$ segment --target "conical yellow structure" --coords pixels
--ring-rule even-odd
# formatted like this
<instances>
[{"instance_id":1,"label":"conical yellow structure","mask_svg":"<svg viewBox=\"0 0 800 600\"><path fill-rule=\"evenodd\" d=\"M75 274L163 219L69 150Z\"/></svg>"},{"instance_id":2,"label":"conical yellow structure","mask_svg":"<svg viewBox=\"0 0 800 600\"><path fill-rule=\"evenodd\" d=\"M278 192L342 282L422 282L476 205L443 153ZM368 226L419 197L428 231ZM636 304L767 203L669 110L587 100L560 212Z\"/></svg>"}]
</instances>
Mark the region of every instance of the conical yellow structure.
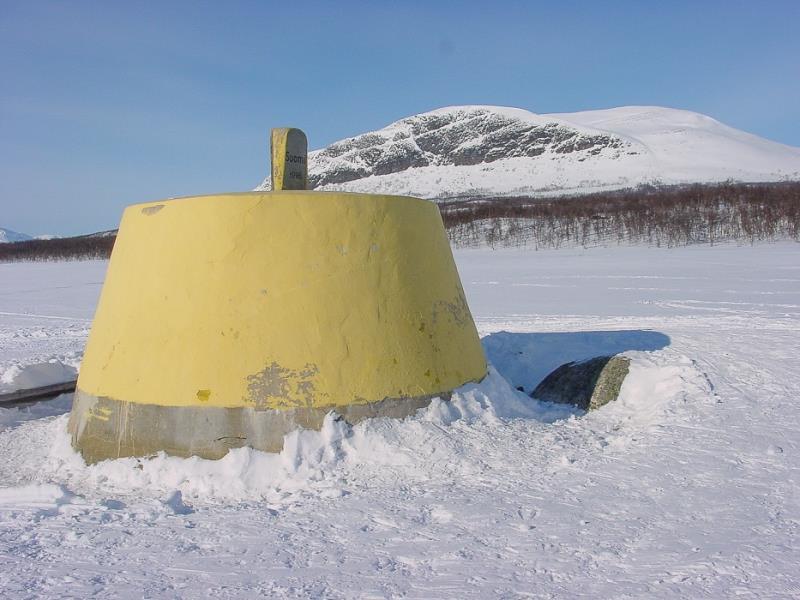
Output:
<instances>
[{"instance_id":1,"label":"conical yellow structure","mask_svg":"<svg viewBox=\"0 0 800 600\"><path fill-rule=\"evenodd\" d=\"M81 368L69 426L74 444L88 461L165 451L176 455L223 456L230 447L249 446L268 451L280 451L285 433L299 426L318 429L326 413L334 409L352 423L369 416L405 416L466 382L480 380L486 374L486 363L436 204L409 197L299 191L276 191L194 197L130 206L124 214Z\"/></svg>"},{"instance_id":2,"label":"conical yellow structure","mask_svg":"<svg viewBox=\"0 0 800 600\"><path fill-rule=\"evenodd\" d=\"M297 426L318 427L325 413L333 408L350 420L376 415L406 416L436 396L483 377L487 367L436 205L415 198L299 191L232 194L190 198L131 206L125 211L81 368L70 425L74 444L90 460L163 451L180 455L223 456L230 446L248 445L267 450L280 450L284 433Z\"/></svg>"}]
</instances>

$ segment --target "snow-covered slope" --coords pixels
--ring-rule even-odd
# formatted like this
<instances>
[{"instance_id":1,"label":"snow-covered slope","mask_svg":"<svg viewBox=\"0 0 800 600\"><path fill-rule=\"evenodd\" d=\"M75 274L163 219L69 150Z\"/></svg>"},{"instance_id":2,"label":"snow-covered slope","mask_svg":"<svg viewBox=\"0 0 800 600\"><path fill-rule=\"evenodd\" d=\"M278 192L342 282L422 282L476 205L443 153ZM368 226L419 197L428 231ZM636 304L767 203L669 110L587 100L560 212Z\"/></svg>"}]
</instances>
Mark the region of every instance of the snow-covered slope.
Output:
<instances>
[{"instance_id":1,"label":"snow-covered slope","mask_svg":"<svg viewBox=\"0 0 800 600\"><path fill-rule=\"evenodd\" d=\"M376 131L343 140L309 154L309 183L316 189L416 195L429 198L465 196L583 192L631 187L642 184L674 184L704 182L800 180L800 148L783 145L729 127L709 117L688 111L656 107L629 107L573 113L539 115L520 109L489 106L462 106L445 108L405 118ZM270 189L268 178L256 189Z\"/></svg>"},{"instance_id":2,"label":"snow-covered slope","mask_svg":"<svg viewBox=\"0 0 800 600\"><path fill-rule=\"evenodd\" d=\"M21 241L29 240L33 239L31 236L0 227L0 243L5 243Z\"/></svg>"}]
</instances>

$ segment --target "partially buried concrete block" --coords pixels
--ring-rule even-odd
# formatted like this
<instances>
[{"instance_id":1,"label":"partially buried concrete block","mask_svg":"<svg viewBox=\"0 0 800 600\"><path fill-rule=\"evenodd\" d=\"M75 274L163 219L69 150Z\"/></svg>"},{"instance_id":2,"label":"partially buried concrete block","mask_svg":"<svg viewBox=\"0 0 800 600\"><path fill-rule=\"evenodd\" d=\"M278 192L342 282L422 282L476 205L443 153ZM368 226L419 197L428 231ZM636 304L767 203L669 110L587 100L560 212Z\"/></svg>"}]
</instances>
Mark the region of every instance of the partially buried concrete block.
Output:
<instances>
[{"instance_id":1,"label":"partially buried concrete block","mask_svg":"<svg viewBox=\"0 0 800 600\"><path fill-rule=\"evenodd\" d=\"M297 427L319 428L326 413L333 409L352 422L371 416L405 416L465 383L483 379L487 366L436 204L409 197L299 191L275 191L195 197L130 206L124 213L82 364L69 425L73 443L88 461L158 452L219 458L232 447L249 446L268 451L280 451L285 433Z\"/></svg>"},{"instance_id":2,"label":"partially buried concrete block","mask_svg":"<svg viewBox=\"0 0 800 600\"><path fill-rule=\"evenodd\" d=\"M550 402L572 404L586 410L596 409L618 398L623 381L628 373L630 361L626 357L617 355L596 357L586 360L564 364L548 375L536 388L531 395L537 399Z\"/></svg>"}]
</instances>

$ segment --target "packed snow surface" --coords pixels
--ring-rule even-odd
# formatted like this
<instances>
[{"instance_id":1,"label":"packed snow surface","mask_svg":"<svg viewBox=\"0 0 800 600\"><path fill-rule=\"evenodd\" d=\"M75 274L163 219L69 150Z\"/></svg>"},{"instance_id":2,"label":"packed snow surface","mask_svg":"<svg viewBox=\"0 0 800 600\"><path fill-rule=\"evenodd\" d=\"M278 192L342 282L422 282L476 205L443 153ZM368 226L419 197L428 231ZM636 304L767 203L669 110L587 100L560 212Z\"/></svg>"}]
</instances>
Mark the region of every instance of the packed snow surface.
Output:
<instances>
[{"instance_id":1,"label":"packed snow surface","mask_svg":"<svg viewBox=\"0 0 800 600\"><path fill-rule=\"evenodd\" d=\"M219 461L167 457L108 461L88 467L70 447L65 428L71 397L0 411L0 597L17 598L399 597L424 598L517 597L797 597L800 592L800 512L799 473L800 265L797 244L728 246L669 249L627 247L545 251L458 250L455 257L492 369L485 381L460 388L450 403L437 400L405 421L378 419L351 427L330 414L321 430L290 433L280 455L238 448ZM78 365L105 268L104 262L0 264L0 375L5 388L15 387L30 365L41 365L27 381ZM622 351L633 361L618 401L591 413L534 401L524 394L562 362Z\"/></svg>"},{"instance_id":2,"label":"packed snow surface","mask_svg":"<svg viewBox=\"0 0 800 600\"><path fill-rule=\"evenodd\" d=\"M651 106L633 106L575 113L537 114L521 109L493 106L453 106L404 118L378 130L344 139L309 154L309 179L315 189L410 195L429 198L529 195L577 194L634 187L642 184L667 185L732 181L757 182L800 180L800 148L773 142L725 125L710 117L690 111ZM270 189L269 177L256 189Z\"/></svg>"}]
</instances>

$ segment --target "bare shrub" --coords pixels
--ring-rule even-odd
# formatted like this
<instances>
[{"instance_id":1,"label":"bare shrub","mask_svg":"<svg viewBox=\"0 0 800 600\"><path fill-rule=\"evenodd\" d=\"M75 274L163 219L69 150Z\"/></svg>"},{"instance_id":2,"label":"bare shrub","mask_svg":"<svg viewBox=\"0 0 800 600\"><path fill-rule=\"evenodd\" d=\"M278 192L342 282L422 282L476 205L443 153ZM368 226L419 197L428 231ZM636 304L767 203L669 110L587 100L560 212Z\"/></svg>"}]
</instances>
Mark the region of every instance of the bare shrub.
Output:
<instances>
[{"instance_id":1,"label":"bare shrub","mask_svg":"<svg viewBox=\"0 0 800 600\"><path fill-rule=\"evenodd\" d=\"M632 190L553 198L486 198L441 202L440 208L451 242L458 246L531 246L535 248L557 248L563 245L590 247L603 244L642 244L668 247L707 243L764 241L782 239L800 240L800 183L744 184L725 184L664 187L647 186Z\"/></svg>"},{"instance_id":2,"label":"bare shrub","mask_svg":"<svg viewBox=\"0 0 800 600\"><path fill-rule=\"evenodd\" d=\"M104 235L94 235L44 240L32 240L0 244L0 262L27 261L81 260L92 259L102 259L110 256L116 236L115 232Z\"/></svg>"},{"instance_id":3,"label":"bare shrub","mask_svg":"<svg viewBox=\"0 0 800 600\"><path fill-rule=\"evenodd\" d=\"M515 197L489 198L461 198L438 203L451 242L457 246L558 248L562 246L591 246L613 244L641 244L667 247L694 244L733 242L749 243L782 239L800 240L800 182L762 184L726 184L664 187L643 186L634 190L598 193L589 195L542 198ZM91 259L109 257L116 237L114 231L106 234L0 244L0 262Z\"/></svg>"}]
</instances>

